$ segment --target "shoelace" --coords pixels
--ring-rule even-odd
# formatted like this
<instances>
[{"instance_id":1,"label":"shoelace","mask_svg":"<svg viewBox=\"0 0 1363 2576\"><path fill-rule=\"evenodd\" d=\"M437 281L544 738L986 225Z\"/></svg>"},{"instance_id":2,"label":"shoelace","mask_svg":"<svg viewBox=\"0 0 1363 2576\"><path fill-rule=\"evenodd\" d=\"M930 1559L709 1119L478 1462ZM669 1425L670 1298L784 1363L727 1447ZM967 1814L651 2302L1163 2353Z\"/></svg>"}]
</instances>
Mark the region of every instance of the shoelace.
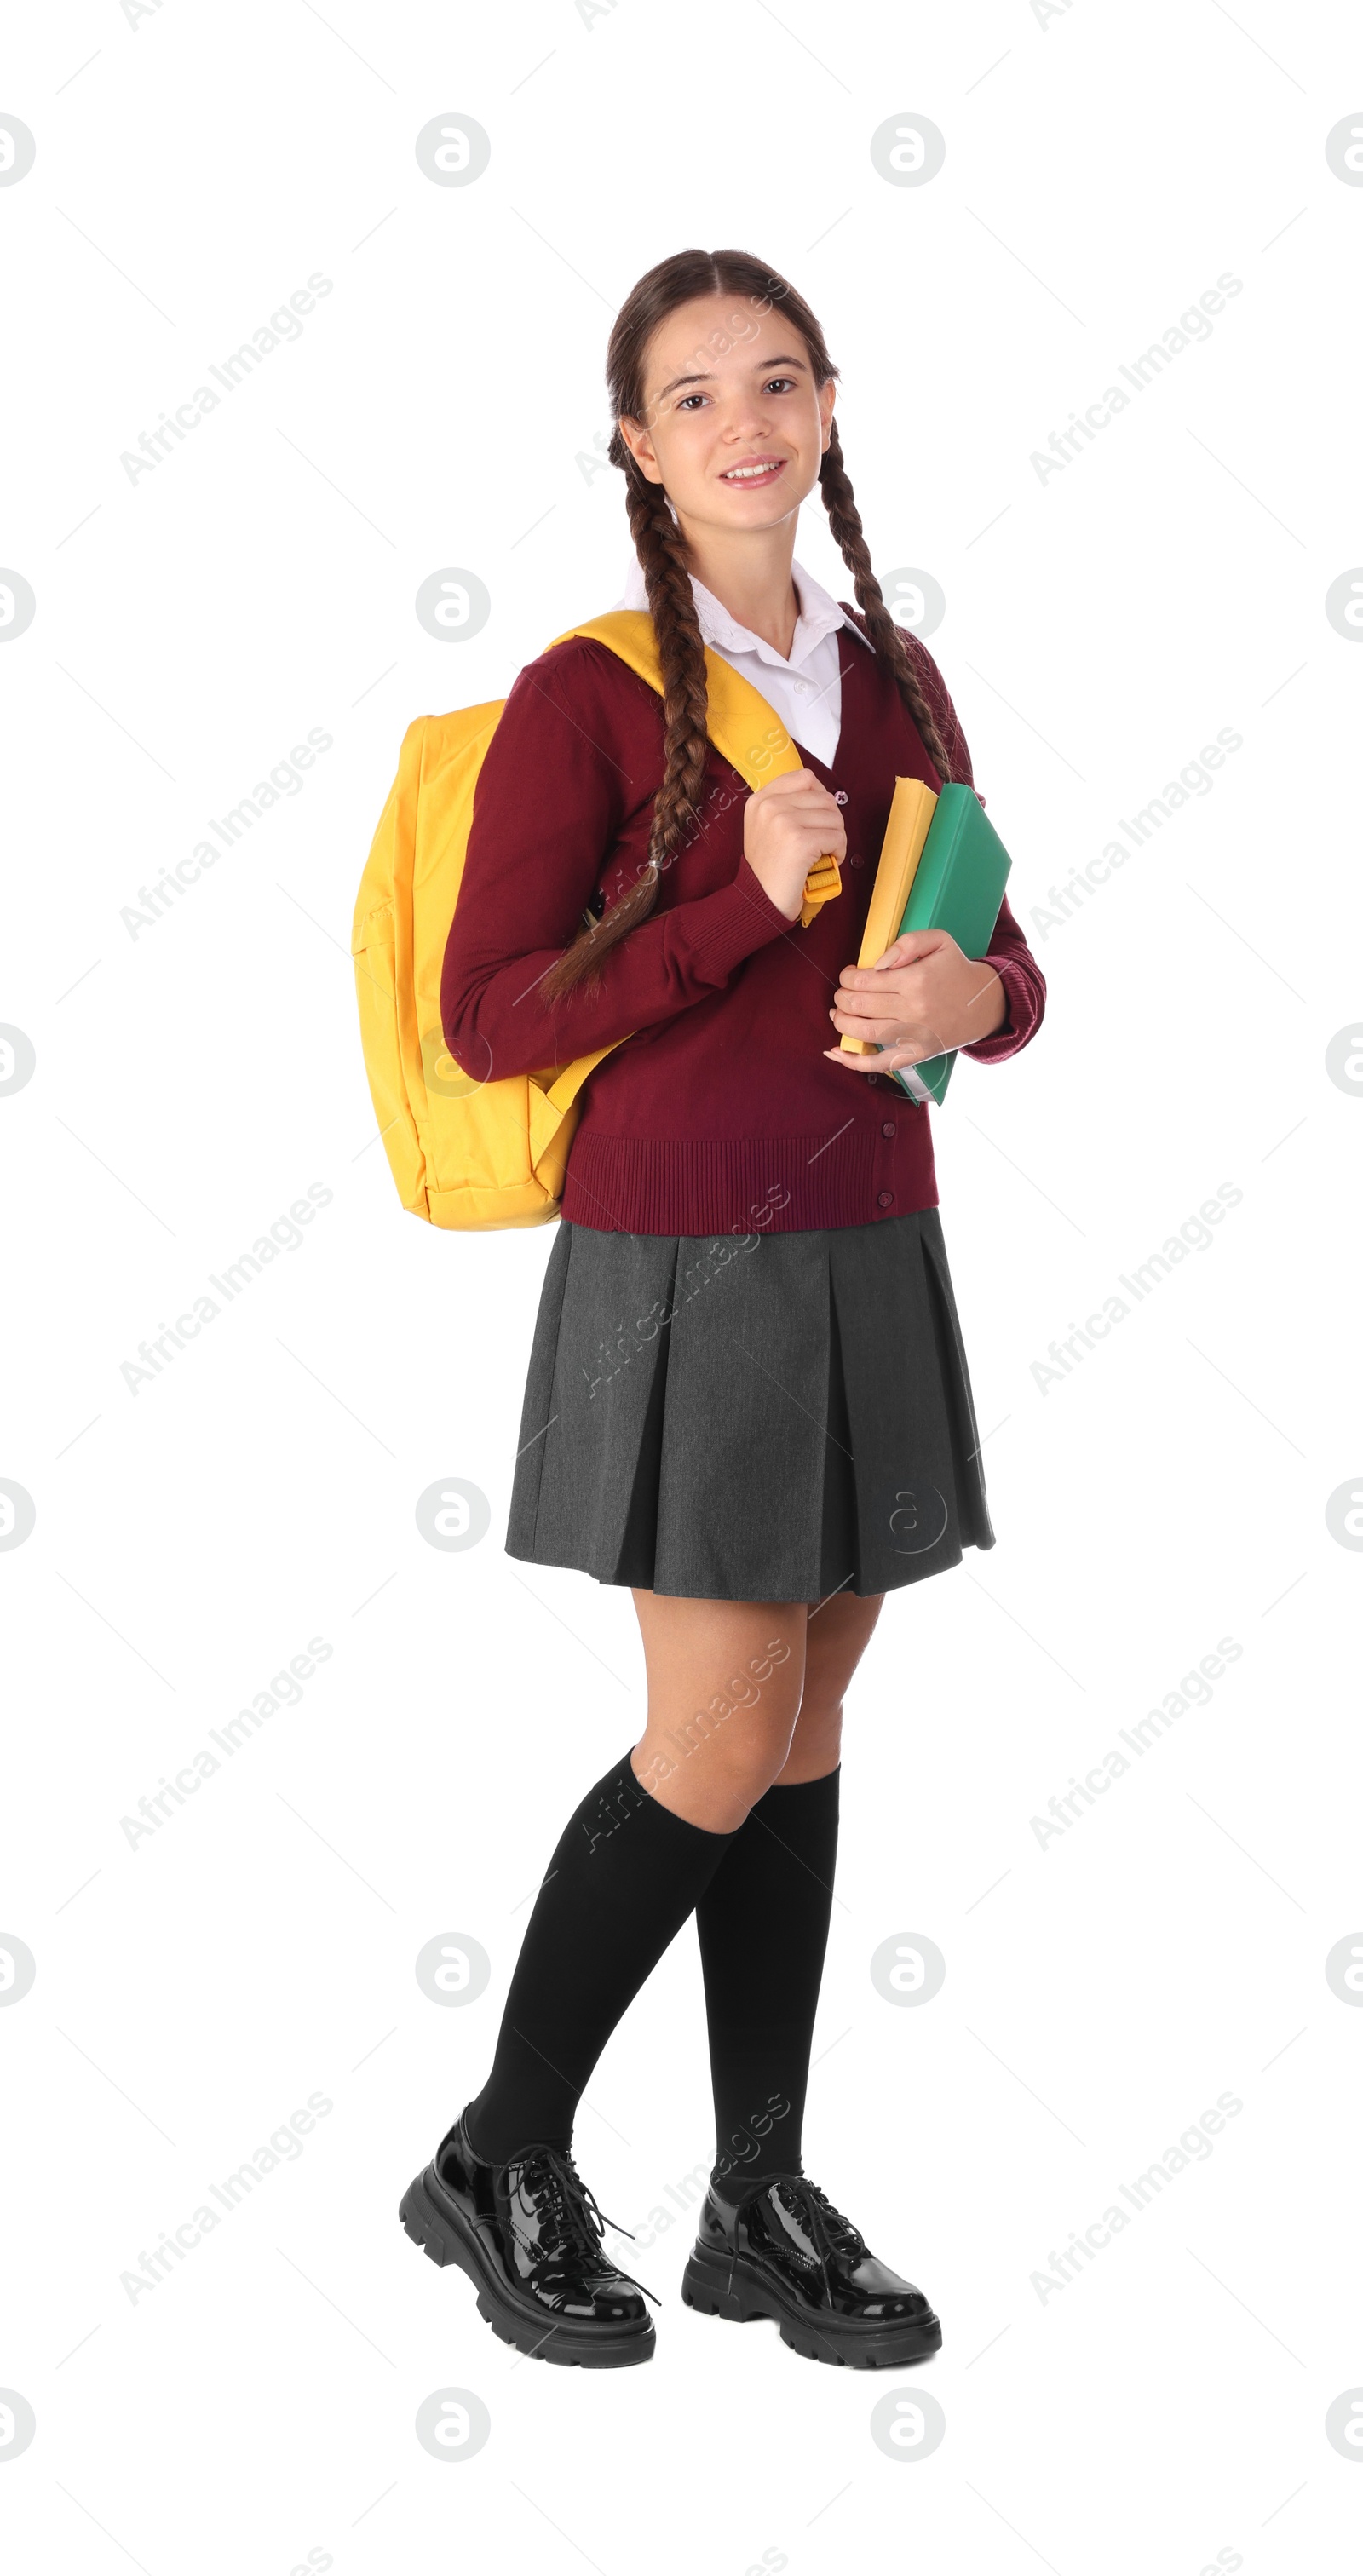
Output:
<instances>
[{"instance_id":1,"label":"shoelace","mask_svg":"<svg viewBox=\"0 0 1363 2576\"><path fill-rule=\"evenodd\" d=\"M593 2265L604 2258L604 2230L608 2226L632 2238L632 2233L607 2217L578 2172L568 2151L547 2146L534 2149L521 2161L519 2189L526 2194L542 2226L546 2220L556 2232L533 2246L520 2239L527 2253L583 2254ZM612 2264L609 2268L657 2304L663 2304L654 2293Z\"/></svg>"},{"instance_id":2,"label":"shoelace","mask_svg":"<svg viewBox=\"0 0 1363 2576\"><path fill-rule=\"evenodd\" d=\"M838 2253L860 2256L868 2250L860 2231L830 2201L818 2185L803 2176L784 2178L783 2187L796 2200L822 2264L826 2283L829 2264Z\"/></svg>"}]
</instances>

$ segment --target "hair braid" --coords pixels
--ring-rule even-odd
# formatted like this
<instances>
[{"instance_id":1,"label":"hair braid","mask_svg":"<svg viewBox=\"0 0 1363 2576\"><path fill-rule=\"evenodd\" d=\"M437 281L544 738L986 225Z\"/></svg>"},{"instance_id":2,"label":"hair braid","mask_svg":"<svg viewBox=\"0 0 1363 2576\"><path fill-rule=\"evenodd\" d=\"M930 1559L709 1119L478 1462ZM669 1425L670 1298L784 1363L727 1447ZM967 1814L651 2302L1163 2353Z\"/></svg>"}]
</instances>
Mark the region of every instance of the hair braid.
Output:
<instances>
[{"instance_id":1,"label":"hair braid","mask_svg":"<svg viewBox=\"0 0 1363 2576\"><path fill-rule=\"evenodd\" d=\"M832 533L854 582L856 599L864 615L872 644L888 663L904 703L913 718L932 761L944 783L952 779L952 766L936 715L914 665L909 638L891 617L874 571L834 422L820 471L820 486Z\"/></svg>"},{"instance_id":2,"label":"hair braid","mask_svg":"<svg viewBox=\"0 0 1363 2576\"><path fill-rule=\"evenodd\" d=\"M626 473L626 504L637 557L643 570L663 681L664 776L656 796L647 860L634 886L575 940L543 978L541 989L551 1002L581 983L598 988L605 956L654 910L661 874L689 826L699 821L699 802L708 754L708 693L704 652L688 567L688 549L661 485L649 481L626 448L617 427L611 443L611 457Z\"/></svg>"},{"instance_id":3,"label":"hair braid","mask_svg":"<svg viewBox=\"0 0 1363 2576\"><path fill-rule=\"evenodd\" d=\"M649 848L649 865L657 870L667 863L688 824L699 821L699 800L708 753L708 692L704 647L692 589L687 546L661 485L649 482L631 456L627 468L627 506L633 539L644 575L663 679L665 773L657 798Z\"/></svg>"}]
</instances>

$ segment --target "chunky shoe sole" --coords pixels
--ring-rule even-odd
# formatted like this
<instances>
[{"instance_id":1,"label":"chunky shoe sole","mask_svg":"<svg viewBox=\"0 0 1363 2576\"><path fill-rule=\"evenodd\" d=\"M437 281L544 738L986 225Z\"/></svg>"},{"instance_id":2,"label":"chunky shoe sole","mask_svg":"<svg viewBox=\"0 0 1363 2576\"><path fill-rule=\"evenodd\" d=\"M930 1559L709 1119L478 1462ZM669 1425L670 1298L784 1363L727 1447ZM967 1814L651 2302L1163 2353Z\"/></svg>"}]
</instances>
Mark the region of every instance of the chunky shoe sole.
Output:
<instances>
[{"instance_id":1,"label":"chunky shoe sole","mask_svg":"<svg viewBox=\"0 0 1363 2576\"><path fill-rule=\"evenodd\" d=\"M743 2323L763 2318L776 2320L783 2341L803 2357L833 2365L857 2368L893 2368L929 2357L942 2347L941 2323L931 2312L919 2319L861 2323L826 2312L815 2321L795 2300L786 2298L745 2256L732 2261L696 2250L688 2261L682 2282L682 2302L701 2313Z\"/></svg>"},{"instance_id":2,"label":"chunky shoe sole","mask_svg":"<svg viewBox=\"0 0 1363 2576\"><path fill-rule=\"evenodd\" d=\"M652 2319L590 2328L568 2321L546 2323L545 2312L528 2299L518 2299L501 2283L478 2235L458 2210L429 2190L426 2171L412 2182L399 2205L399 2218L406 2233L438 2267L454 2264L476 2284L478 2312L500 2338L526 2355L560 2365L599 2368L627 2366L652 2359L656 2340Z\"/></svg>"}]
</instances>

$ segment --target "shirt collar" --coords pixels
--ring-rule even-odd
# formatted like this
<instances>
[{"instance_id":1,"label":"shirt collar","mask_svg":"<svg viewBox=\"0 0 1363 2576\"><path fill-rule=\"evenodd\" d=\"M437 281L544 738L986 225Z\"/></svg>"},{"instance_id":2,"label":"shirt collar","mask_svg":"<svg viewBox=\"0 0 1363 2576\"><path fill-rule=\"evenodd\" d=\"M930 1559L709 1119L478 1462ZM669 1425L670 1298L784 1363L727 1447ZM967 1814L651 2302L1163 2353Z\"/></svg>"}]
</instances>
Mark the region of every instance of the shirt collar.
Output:
<instances>
[{"instance_id":1,"label":"shirt collar","mask_svg":"<svg viewBox=\"0 0 1363 2576\"><path fill-rule=\"evenodd\" d=\"M778 668L799 668L824 637L845 626L868 650L874 651L869 638L833 597L797 562L791 567L801 607L788 660L784 661L774 647L738 622L706 586L692 576L692 589L703 640L724 650L756 654L763 662ZM631 566L620 608L647 609L647 593L643 570L636 559Z\"/></svg>"}]
</instances>

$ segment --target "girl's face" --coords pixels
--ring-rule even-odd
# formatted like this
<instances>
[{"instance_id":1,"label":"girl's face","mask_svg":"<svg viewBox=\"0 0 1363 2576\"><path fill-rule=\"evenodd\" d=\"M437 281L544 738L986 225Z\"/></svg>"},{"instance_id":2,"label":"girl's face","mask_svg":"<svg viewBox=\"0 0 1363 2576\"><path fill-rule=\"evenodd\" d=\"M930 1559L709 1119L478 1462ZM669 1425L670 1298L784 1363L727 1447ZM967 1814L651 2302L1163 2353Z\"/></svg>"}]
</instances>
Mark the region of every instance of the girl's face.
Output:
<instances>
[{"instance_id":1,"label":"girl's face","mask_svg":"<svg viewBox=\"0 0 1363 2576\"><path fill-rule=\"evenodd\" d=\"M621 419L621 433L647 479L663 485L682 523L732 535L769 529L794 515L817 481L821 456L828 446L835 396L834 380L817 385L805 341L776 307L761 315L742 297L719 295L685 303L656 328L645 353L643 417Z\"/></svg>"}]
</instances>

